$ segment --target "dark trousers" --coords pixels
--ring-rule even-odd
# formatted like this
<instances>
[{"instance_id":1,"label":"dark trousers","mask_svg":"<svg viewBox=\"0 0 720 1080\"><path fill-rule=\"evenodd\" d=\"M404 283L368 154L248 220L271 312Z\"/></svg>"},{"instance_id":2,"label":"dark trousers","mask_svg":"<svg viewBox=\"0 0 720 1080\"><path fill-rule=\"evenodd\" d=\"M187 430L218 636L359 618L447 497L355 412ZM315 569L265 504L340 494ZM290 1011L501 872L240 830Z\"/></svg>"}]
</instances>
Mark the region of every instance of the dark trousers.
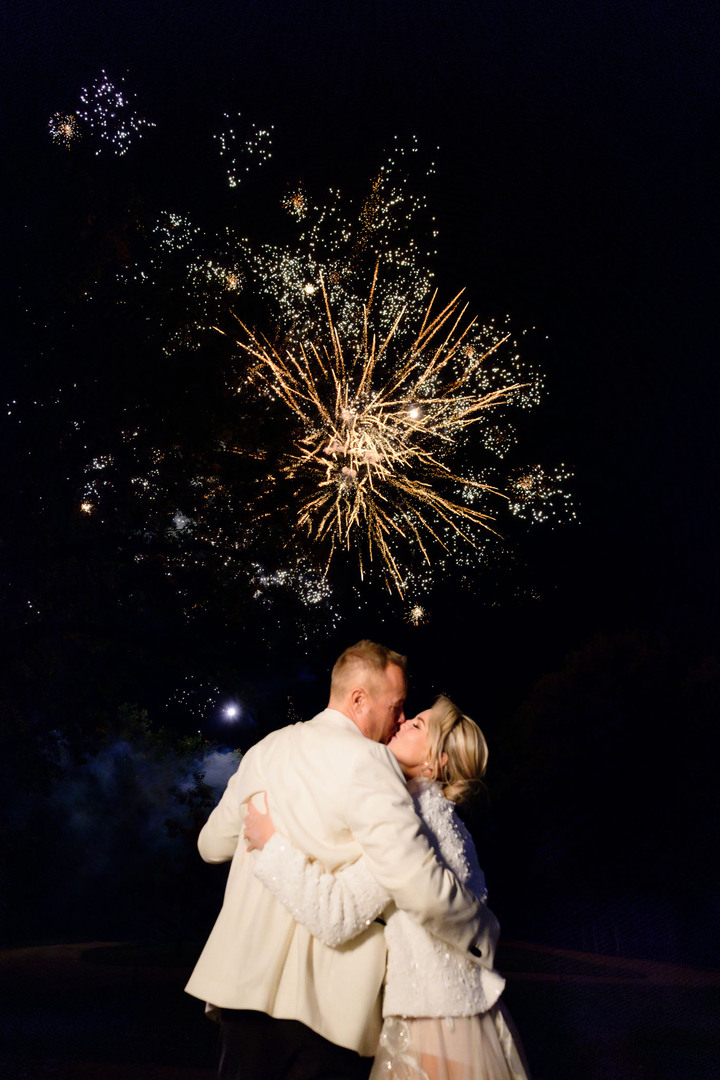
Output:
<instances>
[{"instance_id":1,"label":"dark trousers","mask_svg":"<svg viewBox=\"0 0 720 1080\"><path fill-rule=\"evenodd\" d=\"M361 1057L355 1052L331 1043L299 1021L274 1018L257 1011L223 1009L221 1013L221 1056L218 1076L220 1080L368 1080L373 1058Z\"/></svg>"}]
</instances>

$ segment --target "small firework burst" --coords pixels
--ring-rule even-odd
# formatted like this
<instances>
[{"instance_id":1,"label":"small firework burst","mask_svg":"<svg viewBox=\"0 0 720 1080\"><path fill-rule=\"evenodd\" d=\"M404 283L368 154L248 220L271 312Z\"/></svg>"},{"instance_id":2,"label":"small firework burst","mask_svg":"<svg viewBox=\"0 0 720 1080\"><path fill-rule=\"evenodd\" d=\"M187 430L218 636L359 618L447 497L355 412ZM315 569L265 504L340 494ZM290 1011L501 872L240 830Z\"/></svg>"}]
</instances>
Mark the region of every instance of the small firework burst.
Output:
<instances>
[{"instance_id":1,"label":"small firework burst","mask_svg":"<svg viewBox=\"0 0 720 1080\"><path fill-rule=\"evenodd\" d=\"M188 267L187 281L190 288L200 302L225 293L238 293L244 288L246 279L244 272L238 264L231 265L211 259L192 263ZM205 304L208 309L213 305Z\"/></svg>"},{"instance_id":2,"label":"small firework burst","mask_svg":"<svg viewBox=\"0 0 720 1080\"><path fill-rule=\"evenodd\" d=\"M529 519L536 523L550 522L561 523L568 523L577 519L572 496L568 483L574 474L564 464L552 469L547 469L539 464L516 469L510 476L507 488L510 510L516 516Z\"/></svg>"},{"instance_id":3,"label":"small firework burst","mask_svg":"<svg viewBox=\"0 0 720 1080\"><path fill-rule=\"evenodd\" d=\"M240 114L233 120L228 113L223 115L228 123L227 127L215 137L219 144L221 157L227 162L227 180L230 188L237 188L247 176L269 161L272 156L272 128L264 129L252 123L249 128L250 134L244 136L234 127L240 119Z\"/></svg>"},{"instance_id":4,"label":"small firework burst","mask_svg":"<svg viewBox=\"0 0 720 1080\"><path fill-rule=\"evenodd\" d=\"M49 119L49 132L54 143L69 150L72 143L78 141L82 136L81 128L75 115L58 112Z\"/></svg>"},{"instance_id":5,"label":"small firework burst","mask_svg":"<svg viewBox=\"0 0 720 1080\"><path fill-rule=\"evenodd\" d=\"M233 292L239 291L243 283L243 273L237 269L226 270L221 279L226 290Z\"/></svg>"},{"instance_id":6,"label":"small firework burst","mask_svg":"<svg viewBox=\"0 0 720 1080\"><path fill-rule=\"evenodd\" d=\"M168 211L161 213L151 228L151 239L154 247L166 254L187 250L193 246L201 234L201 230L193 224L189 218L173 212Z\"/></svg>"},{"instance_id":7,"label":"small firework burst","mask_svg":"<svg viewBox=\"0 0 720 1080\"><path fill-rule=\"evenodd\" d=\"M426 624L429 618L429 614L426 608L421 603L415 603L407 610L406 621L412 626L417 627Z\"/></svg>"},{"instance_id":8,"label":"small firework burst","mask_svg":"<svg viewBox=\"0 0 720 1080\"><path fill-rule=\"evenodd\" d=\"M124 79L117 85L111 82L104 69L90 87L82 90L81 101L85 109L77 113L87 125L91 135L95 135L100 139L96 154L100 154L104 148L109 148L118 156L125 155L136 138L142 137L145 129L156 125L135 111L134 103L135 95L127 92L123 87Z\"/></svg>"},{"instance_id":9,"label":"small firework burst","mask_svg":"<svg viewBox=\"0 0 720 1080\"><path fill-rule=\"evenodd\" d=\"M299 220L303 219L307 212L308 206L308 202L301 182L295 189L287 193L283 198L281 204L284 210L293 217Z\"/></svg>"}]
</instances>

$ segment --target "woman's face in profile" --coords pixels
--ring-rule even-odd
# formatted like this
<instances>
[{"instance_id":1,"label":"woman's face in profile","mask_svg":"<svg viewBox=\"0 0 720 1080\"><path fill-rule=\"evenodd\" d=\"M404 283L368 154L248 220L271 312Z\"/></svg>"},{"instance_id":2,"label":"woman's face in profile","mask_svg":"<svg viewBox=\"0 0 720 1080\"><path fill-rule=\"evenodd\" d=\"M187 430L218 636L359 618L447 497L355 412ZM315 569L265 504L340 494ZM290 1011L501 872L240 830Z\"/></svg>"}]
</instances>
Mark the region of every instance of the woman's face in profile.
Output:
<instances>
[{"instance_id":1,"label":"woman's face in profile","mask_svg":"<svg viewBox=\"0 0 720 1080\"><path fill-rule=\"evenodd\" d=\"M420 775L423 767L427 764L429 751L429 723L430 709L418 713L415 717L406 720L402 723L389 743L388 747L397 759L405 776L409 778Z\"/></svg>"}]
</instances>

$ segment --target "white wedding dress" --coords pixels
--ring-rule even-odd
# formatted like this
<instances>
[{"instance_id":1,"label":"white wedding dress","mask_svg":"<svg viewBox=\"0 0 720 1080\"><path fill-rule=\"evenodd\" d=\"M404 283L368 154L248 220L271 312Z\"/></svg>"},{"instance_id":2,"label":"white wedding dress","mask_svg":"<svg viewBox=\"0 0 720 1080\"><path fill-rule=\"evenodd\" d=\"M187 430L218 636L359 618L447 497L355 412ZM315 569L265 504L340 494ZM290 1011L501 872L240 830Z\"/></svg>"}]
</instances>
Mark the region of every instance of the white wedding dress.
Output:
<instances>
[{"instance_id":1,"label":"white wedding dress","mask_svg":"<svg viewBox=\"0 0 720 1080\"><path fill-rule=\"evenodd\" d=\"M330 946L341 947L384 912L388 954L383 1006L384 1022L370 1080L529 1080L523 1054L509 1018L499 1001L505 981L493 968L494 955L477 960L433 936L405 912L397 909L373 878L363 858L336 873L327 873L277 832L261 851L256 853L254 873L310 932ZM438 859L481 899L486 902L485 880L469 833L437 782L416 779L408 784Z\"/></svg>"}]
</instances>

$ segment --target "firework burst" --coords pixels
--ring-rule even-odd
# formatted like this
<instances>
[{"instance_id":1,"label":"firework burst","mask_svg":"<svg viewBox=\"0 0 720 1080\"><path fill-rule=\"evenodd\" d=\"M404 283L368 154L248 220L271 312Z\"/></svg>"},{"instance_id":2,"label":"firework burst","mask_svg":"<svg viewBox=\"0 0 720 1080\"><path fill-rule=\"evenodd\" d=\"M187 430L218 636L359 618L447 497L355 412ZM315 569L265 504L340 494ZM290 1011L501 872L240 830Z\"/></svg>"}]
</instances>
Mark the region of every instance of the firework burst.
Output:
<instances>
[{"instance_id":1,"label":"firework burst","mask_svg":"<svg viewBox=\"0 0 720 1080\"><path fill-rule=\"evenodd\" d=\"M117 85L111 82L104 69L90 87L81 91L81 102L84 108L77 113L87 125L91 134L98 137L100 141L95 154L99 155L107 143L118 157L126 154L135 138L141 138L146 128L151 128L156 125L137 113L134 108L135 95L128 93L123 87L124 79Z\"/></svg>"},{"instance_id":2,"label":"firework burst","mask_svg":"<svg viewBox=\"0 0 720 1080\"><path fill-rule=\"evenodd\" d=\"M219 146L220 155L227 164L227 179L229 188L237 188L244 178L269 161L272 156L272 128L264 129L254 124L249 125L249 133L241 134L232 126L234 122L229 114L224 114L224 119L228 122L228 126L215 136ZM240 114L237 114L237 121L240 121Z\"/></svg>"},{"instance_id":3,"label":"firework burst","mask_svg":"<svg viewBox=\"0 0 720 1080\"><path fill-rule=\"evenodd\" d=\"M284 631L292 618L305 637L340 618L340 600L352 594L352 606L398 604L411 626L423 625L436 605L438 583L485 594L505 571L519 527L512 515L534 524L551 516L563 476L517 468L514 415L539 403L540 382L508 333L508 321L481 325L470 318L461 293L444 306L438 302L432 273L435 226L425 195L414 193L403 158L418 147L398 148L351 197L335 189L319 199L300 182L269 193L282 213L267 233L246 236L273 181L269 132L253 128L246 143L231 127L217 140L229 182L224 191L226 218L200 219L158 208L138 225L133 261L118 272L121 302L143 312L148 338L172 360L172 394L163 390L152 408L132 396L123 410L122 429L97 447L108 451L89 462L76 490L76 508L91 528L126 519L128 561L167 578L187 619L222 617L231 603L234 620L243 625L251 608L263 607L263 627ZM206 333L212 326L239 343L230 358L218 356L219 337ZM243 180L261 168L268 182L261 188ZM203 412L187 408L199 386Z\"/></svg>"},{"instance_id":4,"label":"firework burst","mask_svg":"<svg viewBox=\"0 0 720 1080\"><path fill-rule=\"evenodd\" d=\"M379 337L372 330L378 273L377 265L370 293L352 340L342 340L334 322L323 277L319 280L326 314L323 338L275 346L240 323L242 334L237 343L251 359L246 378L264 393L281 402L293 433L279 467L294 493L295 522L314 544L328 548L328 566L338 548L357 553L361 571L377 556L383 565L385 580L404 596L407 574L399 548L417 547L428 564L433 543L448 551L448 537L475 546L475 528L491 529L491 515L466 503L452 491L499 495L492 485L458 474L447 463L464 439L468 428L481 420L488 409L507 403L521 385L517 384L479 391L481 365L507 338L469 348L476 322L465 322L466 307L461 307L461 293L439 311L433 297L418 329L408 336L401 310L386 335Z\"/></svg>"},{"instance_id":5,"label":"firework burst","mask_svg":"<svg viewBox=\"0 0 720 1080\"><path fill-rule=\"evenodd\" d=\"M53 115L49 121L49 132L54 143L63 147L69 150L72 143L79 140L82 136L81 128L75 115L58 112Z\"/></svg>"},{"instance_id":6,"label":"firework burst","mask_svg":"<svg viewBox=\"0 0 720 1080\"><path fill-rule=\"evenodd\" d=\"M306 215L308 207L308 201L304 191L302 182L294 189L288 191L281 201L281 205L286 212L298 220L302 220Z\"/></svg>"},{"instance_id":7,"label":"firework burst","mask_svg":"<svg viewBox=\"0 0 720 1080\"><path fill-rule=\"evenodd\" d=\"M539 464L516 469L509 477L507 487L510 511L516 516L522 517L535 523L567 523L578 520L569 486L573 473L564 464L548 470Z\"/></svg>"},{"instance_id":8,"label":"firework burst","mask_svg":"<svg viewBox=\"0 0 720 1080\"><path fill-rule=\"evenodd\" d=\"M411 605L406 614L406 622L415 627L423 626L429 620L429 614L426 608L421 603L416 603Z\"/></svg>"}]
</instances>

